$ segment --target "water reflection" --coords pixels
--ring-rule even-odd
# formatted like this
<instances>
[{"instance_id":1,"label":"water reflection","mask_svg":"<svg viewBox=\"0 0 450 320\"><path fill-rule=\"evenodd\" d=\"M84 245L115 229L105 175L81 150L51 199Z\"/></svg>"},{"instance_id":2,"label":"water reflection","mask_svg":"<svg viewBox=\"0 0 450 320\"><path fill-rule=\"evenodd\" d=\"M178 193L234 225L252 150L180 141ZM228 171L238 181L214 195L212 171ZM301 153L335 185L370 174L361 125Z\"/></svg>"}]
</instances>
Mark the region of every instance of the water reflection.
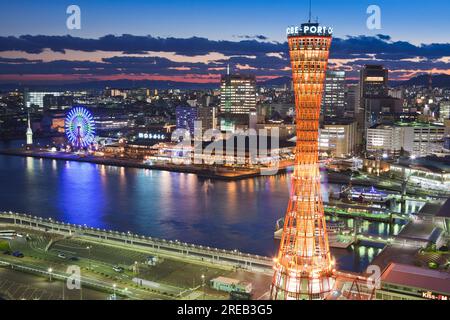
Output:
<instances>
[{"instance_id":1,"label":"water reflection","mask_svg":"<svg viewBox=\"0 0 450 320\"><path fill-rule=\"evenodd\" d=\"M270 176L231 182L205 180L191 174L114 167L85 163L0 156L0 209L22 212L72 223L89 225L94 227L115 229L121 231L130 231L145 235L229 249L237 249L246 252L272 256L276 253L278 243L272 238L276 220L283 216L287 207L290 181L289 175ZM379 252L380 248L360 246L345 250L333 250L338 265L343 269L359 271ZM382 235L397 234L402 226L370 222L361 222L359 227L366 233L374 235ZM346 220L348 228L354 228L354 219Z\"/></svg>"}]
</instances>

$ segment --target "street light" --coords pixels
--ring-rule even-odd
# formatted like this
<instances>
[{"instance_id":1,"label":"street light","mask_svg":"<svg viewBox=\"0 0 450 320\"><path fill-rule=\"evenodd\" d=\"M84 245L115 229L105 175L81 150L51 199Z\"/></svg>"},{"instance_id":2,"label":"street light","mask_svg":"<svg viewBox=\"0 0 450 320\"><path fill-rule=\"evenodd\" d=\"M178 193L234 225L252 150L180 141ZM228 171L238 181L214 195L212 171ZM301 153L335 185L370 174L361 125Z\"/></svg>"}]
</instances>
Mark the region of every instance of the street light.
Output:
<instances>
[{"instance_id":1,"label":"street light","mask_svg":"<svg viewBox=\"0 0 450 320\"><path fill-rule=\"evenodd\" d=\"M86 248L89 252L89 271L91 268L91 246L87 246Z\"/></svg>"},{"instance_id":2,"label":"street light","mask_svg":"<svg viewBox=\"0 0 450 320\"><path fill-rule=\"evenodd\" d=\"M203 300L205 300L205 276L203 273L201 276L202 280L203 296Z\"/></svg>"},{"instance_id":3,"label":"street light","mask_svg":"<svg viewBox=\"0 0 450 320\"><path fill-rule=\"evenodd\" d=\"M48 268L49 278L50 283L52 280L52 275L53 269L52 268Z\"/></svg>"}]
</instances>

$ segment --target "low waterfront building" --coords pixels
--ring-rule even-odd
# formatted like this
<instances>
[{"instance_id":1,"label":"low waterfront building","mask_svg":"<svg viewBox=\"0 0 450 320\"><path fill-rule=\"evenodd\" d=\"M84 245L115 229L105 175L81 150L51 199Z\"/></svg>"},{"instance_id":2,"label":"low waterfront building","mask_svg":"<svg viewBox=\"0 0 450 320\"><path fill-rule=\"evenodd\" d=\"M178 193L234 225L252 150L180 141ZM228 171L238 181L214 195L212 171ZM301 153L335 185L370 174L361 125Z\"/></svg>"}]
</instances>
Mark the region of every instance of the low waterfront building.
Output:
<instances>
[{"instance_id":1,"label":"low waterfront building","mask_svg":"<svg viewBox=\"0 0 450 320\"><path fill-rule=\"evenodd\" d=\"M376 299L381 300L450 300L450 274L446 272L422 268L404 264L392 263L383 271L381 278L381 289L377 290L376 295Z\"/></svg>"},{"instance_id":2,"label":"low waterfront building","mask_svg":"<svg viewBox=\"0 0 450 320\"><path fill-rule=\"evenodd\" d=\"M379 159L364 159L363 162L363 168L362 166L363 171L368 173L370 174L374 174L378 175L381 173L385 173L390 171L390 164L387 162L383 161Z\"/></svg>"},{"instance_id":3,"label":"low waterfront building","mask_svg":"<svg viewBox=\"0 0 450 320\"><path fill-rule=\"evenodd\" d=\"M234 291L242 292L251 293L252 289L252 284L248 282L243 281L236 279L221 276L210 280L210 283L211 287L217 290L221 291L230 292L230 293Z\"/></svg>"},{"instance_id":4,"label":"low waterfront building","mask_svg":"<svg viewBox=\"0 0 450 320\"><path fill-rule=\"evenodd\" d=\"M93 115L95 124L98 131L103 131L118 130L129 127L129 119L128 115L124 114L119 114L116 112L112 112L100 111L96 110L95 114Z\"/></svg>"},{"instance_id":5,"label":"low waterfront building","mask_svg":"<svg viewBox=\"0 0 450 320\"><path fill-rule=\"evenodd\" d=\"M250 168L254 166L264 166L269 167L279 164L280 161L292 161L293 157L293 148L295 144L289 141L281 142L276 146L271 146L271 139L264 142L262 136L257 140L259 148L251 144L248 137L241 137L233 136L225 140L220 140L212 142L204 142L200 145L197 143L193 145L188 145L173 143L162 143L158 146L158 153L147 160L157 163L168 163L189 165L193 164L206 165L220 165L245 167Z\"/></svg>"},{"instance_id":6,"label":"low waterfront building","mask_svg":"<svg viewBox=\"0 0 450 320\"><path fill-rule=\"evenodd\" d=\"M412 160L401 161L390 165L390 172L392 175L401 179L408 179L410 184L411 183L423 188L443 191L450 190L450 156L440 158L436 157L429 157Z\"/></svg>"}]
</instances>

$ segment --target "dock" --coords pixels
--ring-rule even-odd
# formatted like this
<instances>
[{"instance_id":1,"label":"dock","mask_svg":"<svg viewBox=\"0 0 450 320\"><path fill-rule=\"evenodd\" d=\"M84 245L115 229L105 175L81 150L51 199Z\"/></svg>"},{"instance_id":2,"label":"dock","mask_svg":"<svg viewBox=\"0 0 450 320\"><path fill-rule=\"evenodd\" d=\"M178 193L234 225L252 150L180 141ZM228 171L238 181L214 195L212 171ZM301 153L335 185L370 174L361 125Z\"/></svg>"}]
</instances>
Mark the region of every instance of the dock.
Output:
<instances>
[{"instance_id":1,"label":"dock","mask_svg":"<svg viewBox=\"0 0 450 320\"><path fill-rule=\"evenodd\" d=\"M336 232L331 232L332 233L329 233L328 241L329 239L329 244L331 248L346 249L352 245L353 245L355 241L353 237L345 236L338 235ZM281 240L283 229L278 229L278 230L274 232L274 239L279 240Z\"/></svg>"}]
</instances>

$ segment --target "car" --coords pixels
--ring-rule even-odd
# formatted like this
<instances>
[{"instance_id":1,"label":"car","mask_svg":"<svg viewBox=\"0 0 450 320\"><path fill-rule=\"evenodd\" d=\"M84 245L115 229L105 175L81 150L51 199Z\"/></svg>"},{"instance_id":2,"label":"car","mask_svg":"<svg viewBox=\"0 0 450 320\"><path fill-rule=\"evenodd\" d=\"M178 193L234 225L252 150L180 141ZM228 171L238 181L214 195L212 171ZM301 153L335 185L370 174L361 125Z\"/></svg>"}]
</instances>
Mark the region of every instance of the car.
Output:
<instances>
[{"instance_id":1,"label":"car","mask_svg":"<svg viewBox=\"0 0 450 320\"><path fill-rule=\"evenodd\" d=\"M62 259L66 259L66 257L64 253L60 253L59 252L58 257Z\"/></svg>"},{"instance_id":2,"label":"car","mask_svg":"<svg viewBox=\"0 0 450 320\"><path fill-rule=\"evenodd\" d=\"M75 256L73 256L68 259L71 261L79 261L79 258Z\"/></svg>"},{"instance_id":3,"label":"car","mask_svg":"<svg viewBox=\"0 0 450 320\"><path fill-rule=\"evenodd\" d=\"M2 253L6 255L11 255L11 251L7 250L6 250Z\"/></svg>"},{"instance_id":4,"label":"car","mask_svg":"<svg viewBox=\"0 0 450 320\"><path fill-rule=\"evenodd\" d=\"M123 268L119 266L115 265L114 267L113 265L113 270L120 273L124 272L124 268Z\"/></svg>"},{"instance_id":5,"label":"car","mask_svg":"<svg viewBox=\"0 0 450 320\"><path fill-rule=\"evenodd\" d=\"M157 256L148 256L146 262L147 265L154 266L157 264L158 260L159 260Z\"/></svg>"},{"instance_id":6,"label":"car","mask_svg":"<svg viewBox=\"0 0 450 320\"><path fill-rule=\"evenodd\" d=\"M23 258L24 256L24 254L19 251L14 251L12 254L12 256L20 258Z\"/></svg>"}]
</instances>

